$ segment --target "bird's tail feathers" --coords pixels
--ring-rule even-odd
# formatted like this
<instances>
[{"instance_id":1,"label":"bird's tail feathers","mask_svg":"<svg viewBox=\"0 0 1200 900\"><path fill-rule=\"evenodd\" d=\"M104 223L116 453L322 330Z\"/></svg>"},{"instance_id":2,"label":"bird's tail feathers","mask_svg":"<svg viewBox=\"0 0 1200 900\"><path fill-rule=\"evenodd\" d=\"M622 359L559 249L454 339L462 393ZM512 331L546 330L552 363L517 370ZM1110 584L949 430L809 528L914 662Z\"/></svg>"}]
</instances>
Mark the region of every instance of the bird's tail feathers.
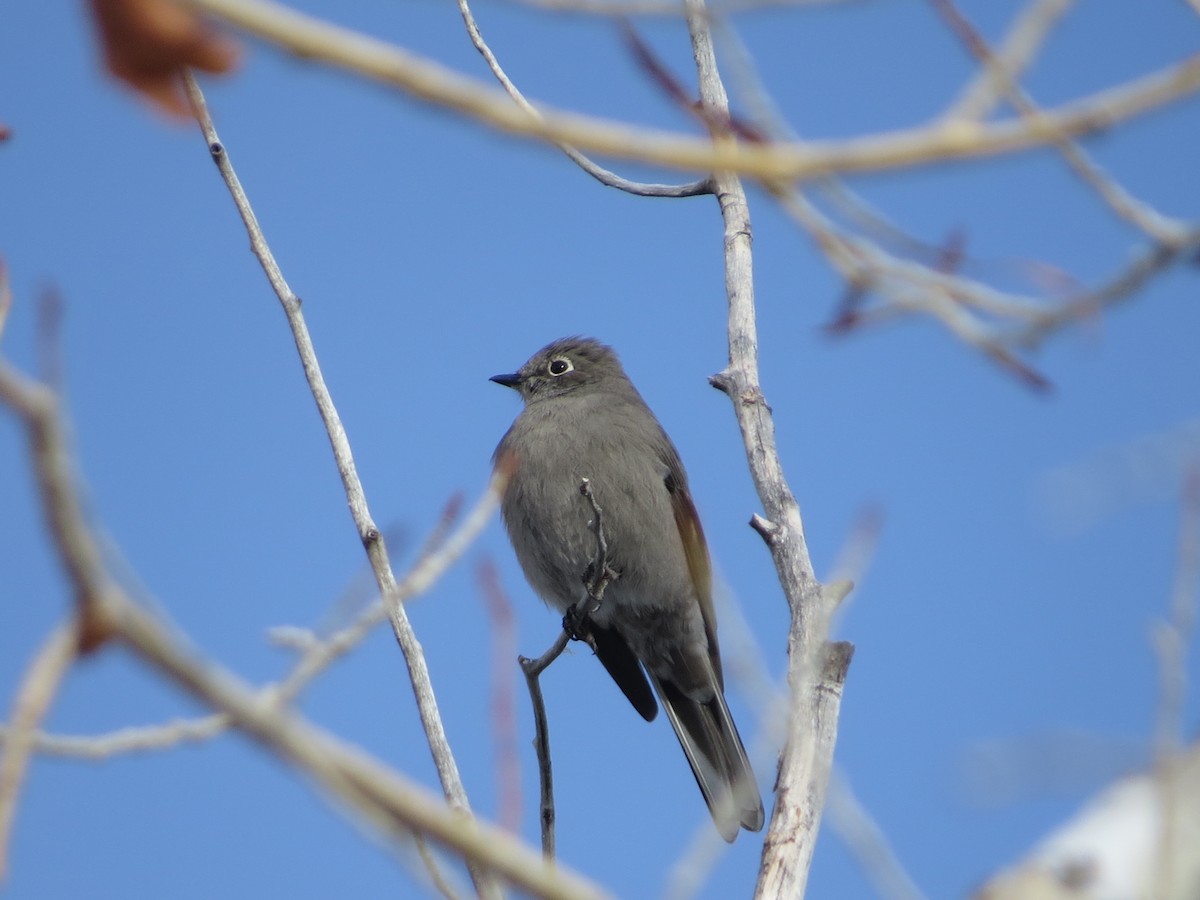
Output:
<instances>
[{"instance_id":1,"label":"bird's tail feathers","mask_svg":"<svg viewBox=\"0 0 1200 900\"><path fill-rule=\"evenodd\" d=\"M732 842L741 827L754 832L760 830L764 821L764 807L747 755L719 687L714 683L711 698L703 701L693 700L673 683L650 673L650 677L687 758L719 832L726 841Z\"/></svg>"}]
</instances>

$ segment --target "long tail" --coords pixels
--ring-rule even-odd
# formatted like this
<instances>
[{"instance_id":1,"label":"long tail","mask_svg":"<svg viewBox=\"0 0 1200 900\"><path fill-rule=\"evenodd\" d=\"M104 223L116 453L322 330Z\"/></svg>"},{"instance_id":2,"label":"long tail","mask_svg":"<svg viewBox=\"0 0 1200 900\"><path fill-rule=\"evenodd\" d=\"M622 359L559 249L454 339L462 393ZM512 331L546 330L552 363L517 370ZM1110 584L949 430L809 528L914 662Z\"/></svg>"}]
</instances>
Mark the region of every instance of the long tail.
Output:
<instances>
[{"instance_id":1,"label":"long tail","mask_svg":"<svg viewBox=\"0 0 1200 900\"><path fill-rule=\"evenodd\" d=\"M711 700L695 701L686 695L674 684L650 674L650 678L679 740L718 830L726 841L732 842L741 828L758 832L764 823L764 808L745 750L720 688L714 684Z\"/></svg>"}]
</instances>

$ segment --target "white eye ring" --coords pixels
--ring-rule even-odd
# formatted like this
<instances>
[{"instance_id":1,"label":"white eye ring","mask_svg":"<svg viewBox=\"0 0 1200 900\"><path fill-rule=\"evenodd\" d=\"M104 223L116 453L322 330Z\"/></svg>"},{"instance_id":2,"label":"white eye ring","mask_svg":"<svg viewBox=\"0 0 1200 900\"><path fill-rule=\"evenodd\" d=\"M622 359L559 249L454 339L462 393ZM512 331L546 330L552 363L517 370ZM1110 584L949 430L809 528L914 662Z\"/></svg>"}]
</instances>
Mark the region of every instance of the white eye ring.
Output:
<instances>
[{"instance_id":1,"label":"white eye ring","mask_svg":"<svg viewBox=\"0 0 1200 900\"><path fill-rule=\"evenodd\" d=\"M560 356L553 359L547 364L547 371L551 376L558 377L572 371L574 367L569 358Z\"/></svg>"}]
</instances>

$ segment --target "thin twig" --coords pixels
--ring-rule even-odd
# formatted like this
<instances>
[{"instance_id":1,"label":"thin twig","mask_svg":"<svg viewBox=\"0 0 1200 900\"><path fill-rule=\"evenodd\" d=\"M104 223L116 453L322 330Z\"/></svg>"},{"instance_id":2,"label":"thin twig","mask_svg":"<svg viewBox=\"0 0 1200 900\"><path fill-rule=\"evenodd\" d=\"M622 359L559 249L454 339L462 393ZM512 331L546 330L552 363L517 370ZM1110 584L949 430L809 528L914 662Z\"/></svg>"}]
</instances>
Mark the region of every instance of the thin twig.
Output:
<instances>
[{"instance_id":1,"label":"thin twig","mask_svg":"<svg viewBox=\"0 0 1200 900\"><path fill-rule=\"evenodd\" d=\"M1009 372L1018 375L1024 384L1044 391L1049 383L984 329L960 303L998 315L1019 317L1043 310L1044 303L996 291L959 273L961 250L948 246L929 247L900 230L849 190L840 179L831 176L820 180L818 187L867 228L882 230L906 249L920 251L927 259L917 264L887 252L878 242L840 232L807 196L801 185L769 181L764 185L798 224L808 232L822 253L847 282L847 299L830 330L839 334L886 313L895 313L912 301L923 311L944 322L957 337L975 346ZM754 127L758 133L788 140L795 136L777 111L777 107L754 70L753 62L730 24L711 14L708 19L734 49L735 72L751 107L757 111ZM887 307L863 311L860 306L870 292L882 294L893 302Z\"/></svg>"},{"instance_id":2,"label":"thin twig","mask_svg":"<svg viewBox=\"0 0 1200 900\"><path fill-rule=\"evenodd\" d=\"M149 726L126 727L102 735L72 736L38 733L35 738L37 752L59 756L95 760L132 752L144 752L168 749L182 743L211 740L232 725L227 716L216 714L193 719L180 719ZM503 488L503 476L495 478L454 532L446 533L448 523L445 516L437 523L414 567L401 579L396 588L396 602L406 602L427 590L462 554L490 519ZM261 687L262 697L278 704L294 701L301 691L332 663L357 646L373 629L387 618L386 605L379 599L359 613L350 624L323 638L317 638L307 631L302 655L285 678ZM0 742L7 740L8 731L0 726Z\"/></svg>"},{"instance_id":3,"label":"thin twig","mask_svg":"<svg viewBox=\"0 0 1200 900\"><path fill-rule=\"evenodd\" d=\"M423 840L413 841L417 854L423 867L423 871L429 875L432 886L447 900L458 900L460 894L451 884L442 868L439 864L427 842Z\"/></svg>"},{"instance_id":4,"label":"thin twig","mask_svg":"<svg viewBox=\"0 0 1200 900\"><path fill-rule=\"evenodd\" d=\"M999 101L1004 91L997 77L997 69L1015 80L1031 65L1042 45L1055 25L1069 10L1076 0L1032 0L1019 16L994 54L995 66L987 64L981 65L977 74L942 115L943 120L971 119L978 120L985 118Z\"/></svg>"},{"instance_id":5,"label":"thin twig","mask_svg":"<svg viewBox=\"0 0 1200 900\"><path fill-rule=\"evenodd\" d=\"M1173 246L1186 239L1188 229L1184 224L1167 218L1145 203L1139 200L1100 168L1083 149L1068 136L1051 132L1050 139L1064 159L1080 178L1094 190L1116 215L1140 229L1159 244ZM1007 69L979 32L952 0L930 0L934 7L975 58L989 69L998 88L1023 118L1038 125L1045 125L1045 114Z\"/></svg>"},{"instance_id":6,"label":"thin twig","mask_svg":"<svg viewBox=\"0 0 1200 900\"><path fill-rule=\"evenodd\" d=\"M522 656L517 658L525 677L533 708L535 729L535 746L539 769L540 794L539 815L542 850L545 859L554 859L556 851L555 840L555 808L551 757L549 744L548 721L539 676L564 650L571 638L571 632L565 626L548 650L535 660Z\"/></svg>"},{"instance_id":7,"label":"thin twig","mask_svg":"<svg viewBox=\"0 0 1200 900\"><path fill-rule=\"evenodd\" d=\"M857 860L859 869L867 880L874 886L876 895L886 900L924 900L924 896L900 862L882 829L854 794L845 775L835 771L829 786L827 813L830 826Z\"/></svg>"},{"instance_id":8,"label":"thin twig","mask_svg":"<svg viewBox=\"0 0 1200 900\"><path fill-rule=\"evenodd\" d=\"M710 179L706 178L686 184L674 185L643 183L628 180L599 165L568 144L559 142L557 146L570 159L585 172L602 184L637 196L681 198L711 193ZM484 59L492 74L516 104L533 116L540 118L540 114L509 78L483 37L467 0L456 0L472 43Z\"/></svg>"},{"instance_id":9,"label":"thin twig","mask_svg":"<svg viewBox=\"0 0 1200 900\"><path fill-rule=\"evenodd\" d=\"M190 72L185 74L185 90L212 156L248 232L252 248L282 306L293 336L306 378L329 438L352 516L383 597L395 635L405 661L418 710L443 791L451 806L469 814L470 806L452 749L446 736L423 652L400 599L383 537L371 517L345 430L323 377L298 297L293 293L274 258L225 149L218 136L198 84ZM498 898L501 891L488 872L469 866L477 889L484 897Z\"/></svg>"},{"instance_id":10,"label":"thin twig","mask_svg":"<svg viewBox=\"0 0 1200 900\"><path fill-rule=\"evenodd\" d=\"M540 681L540 674L560 656L570 640L581 640L595 648L590 635L588 618L598 610L607 586L620 575L609 563L607 538L603 522L603 511L596 498L589 478L583 477L578 490L589 501L593 514L589 524L595 538L595 553L582 577L587 596L587 605L580 602L569 607L564 616L562 630L548 650L536 659L520 656L518 662L525 676L533 708L535 725L535 745L539 768L540 794L540 819L543 853L548 860L555 857L555 827L556 815L547 717Z\"/></svg>"},{"instance_id":11,"label":"thin twig","mask_svg":"<svg viewBox=\"0 0 1200 900\"><path fill-rule=\"evenodd\" d=\"M1188 236L1175 245L1154 244L1141 251L1129 265L1095 288L1077 294L1066 301L1031 318L1027 323L1004 335L1004 341L1010 345L1031 348L1035 347L1056 331L1069 324L1095 316L1107 308L1128 300L1153 277L1181 260L1191 259L1200 248L1200 227L1192 229Z\"/></svg>"},{"instance_id":12,"label":"thin twig","mask_svg":"<svg viewBox=\"0 0 1200 900\"><path fill-rule=\"evenodd\" d=\"M38 733L34 737L35 749L40 754L90 761L101 761L118 755L175 748L185 743L207 741L225 732L232 724L228 717L222 714L214 714L198 718L173 720L148 726L131 726L100 734L82 736ZM0 743L7 743L11 738L10 730L0 728Z\"/></svg>"},{"instance_id":13,"label":"thin twig","mask_svg":"<svg viewBox=\"0 0 1200 900\"><path fill-rule=\"evenodd\" d=\"M685 13L683 0L518 0L524 5L557 13L609 17L660 17L681 18ZM854 2L858 0L722 0L711 8L712 16L751 12L765 9L826 6Z\"/></svg>"},{"instance_id":14,"label":"thin twig","mask_svg":"<svg viewBox=\"0 0 1200 900\"><path fill-rule=\"evenodd\" d=\"M19 794L34 746L34 736L40 723L46 715L63 678L78 655L81 633L78 616L74 616L54 629L27 669L14 699L8 734L0 767L0 883L8 873L8 849Z\"/></svg>"}]
</instances>

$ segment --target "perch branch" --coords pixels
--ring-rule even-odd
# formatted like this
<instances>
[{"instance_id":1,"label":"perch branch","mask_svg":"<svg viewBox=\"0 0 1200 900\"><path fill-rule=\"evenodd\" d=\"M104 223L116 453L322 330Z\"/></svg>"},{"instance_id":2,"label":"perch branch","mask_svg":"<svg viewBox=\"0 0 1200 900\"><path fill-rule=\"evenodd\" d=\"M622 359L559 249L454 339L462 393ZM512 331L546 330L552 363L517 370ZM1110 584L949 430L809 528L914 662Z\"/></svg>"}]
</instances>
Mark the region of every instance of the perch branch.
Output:
<instances>
[{"instance_id":1,"label":"perch branch","mask_svg":"<svg viewBox=\"0 0 1200 900\"><path fill-rule=\"evenodd\" d=\"M553 859L556 853L555 838L555 810L552 767L549 743L548 723L539 675L564 651L572 636L568 628L564 627L548 650L535 660L519 655L518 661L525 677L533 709L535 726L535 748L538 761L540 789L539 814L542 850L545 859Z\"/></svg>"},{"instance_id":2,"label":"perch branch","mask_svg":"<svg viewBox=\"0 0 1200 900\"><path fill-rule=\"evenodd\" d=\"M589 604L581 610L579 602L568 609L564 616L562 630L548 650L536 659L520 656L518 660L526 679L534 714L535 726L535 745L539 768L540 794L540 818L543 854L548 860L555 857L555 824L556 816L547 717L540 682L540 674L558 658L572 638L591 644L588 633L588 617L598 609L608 584L620 575L609 565L607 540L603 525L603 512L596 499L589 478L581 479L579 491L589 502L593 514L589 524L595 537L595 553L582 577Z\"/></svg>"}]
</instances>

